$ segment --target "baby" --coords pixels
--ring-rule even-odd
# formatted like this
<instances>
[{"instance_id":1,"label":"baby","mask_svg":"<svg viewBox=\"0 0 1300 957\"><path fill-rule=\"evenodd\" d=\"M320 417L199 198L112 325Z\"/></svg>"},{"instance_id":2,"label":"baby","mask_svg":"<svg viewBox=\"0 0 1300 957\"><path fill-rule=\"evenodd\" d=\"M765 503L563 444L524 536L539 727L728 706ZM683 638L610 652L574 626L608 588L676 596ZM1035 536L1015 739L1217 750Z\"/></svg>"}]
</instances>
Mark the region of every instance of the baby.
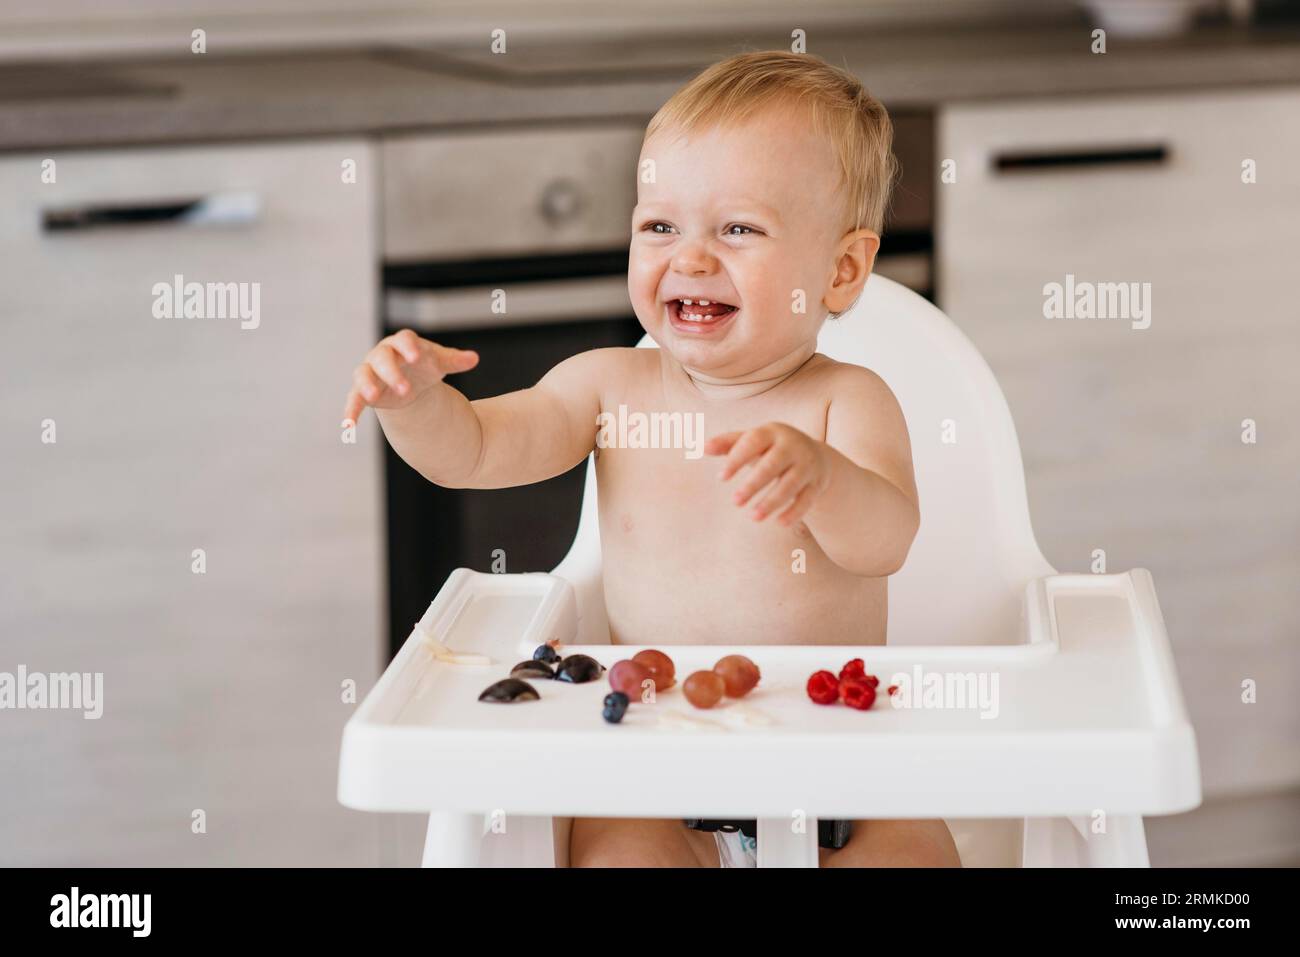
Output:
<instances>
[{"instance_id":1,"label":"baby","mask_svg":"<svg viewBox=\"0 0 1300 957\"><path fill-rule=\"evenodd\" d=\"M920 520L906 423L890 388L871 370L833 360L815 351L822 323L854 305L872 269L894 171L889 115L851 75L806 54L755 51L716 63L675 94L650 122L642 147L629 257L629 291L636 315L658 349L606 348L579 354L558 364L530 389L472 402L442 380L477 365L477 353L443 347L405 331L381 340L355 371L344 418L354 421L369 404L396 452L431 482L451 488L499 488L538 482L566 472L595 451L604 588L612 643L621 644L884 644L886 635L887 577L903 566ZM720 841L677 820L576 819L571 836L572 865L719 866ZM958 865L957 850L943 821L857 821L844 848L820 851L825 866ZM616 414L676 413L704 424L703 457L672 448L597 441L602 413Z\"/></svg>"}]
</instances>

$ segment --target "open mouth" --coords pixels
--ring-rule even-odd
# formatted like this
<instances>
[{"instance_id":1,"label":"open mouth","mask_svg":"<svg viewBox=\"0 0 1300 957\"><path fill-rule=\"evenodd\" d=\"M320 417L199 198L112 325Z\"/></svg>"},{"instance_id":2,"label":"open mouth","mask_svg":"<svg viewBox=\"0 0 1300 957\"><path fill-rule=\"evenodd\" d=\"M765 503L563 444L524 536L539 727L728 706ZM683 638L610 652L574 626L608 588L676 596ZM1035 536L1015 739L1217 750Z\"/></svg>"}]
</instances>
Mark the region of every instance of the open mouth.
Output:
<instances>
[{"instance_id":1,"label":"open mouth","mask_svg":"<svg viewBox=\"0 0 1300 957\"><path fill-rule=\"evenodd\" d=\"M690 331L702 331L716 327L729 319L738 311L738 307L724 302L701 299L673 299L667 303L674 326Z\"/></svg>"}]
</instances>

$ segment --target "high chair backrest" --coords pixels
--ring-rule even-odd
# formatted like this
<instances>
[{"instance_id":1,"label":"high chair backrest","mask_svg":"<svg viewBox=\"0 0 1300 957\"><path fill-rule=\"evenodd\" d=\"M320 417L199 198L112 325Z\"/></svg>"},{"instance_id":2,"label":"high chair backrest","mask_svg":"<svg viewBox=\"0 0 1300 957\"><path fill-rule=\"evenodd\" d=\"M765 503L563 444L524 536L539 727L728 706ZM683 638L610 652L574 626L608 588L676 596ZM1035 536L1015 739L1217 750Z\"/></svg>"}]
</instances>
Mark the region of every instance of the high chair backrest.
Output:
<instances>
[{"instance_id":1,"label":"high chair backrest","mask_svg":"<svg viewBox=\"0 0 1300 957\"><path fill-rule=\"evenodd\" d=\"M837 320L827 320L818 339L819 351L835 360L865 366L880 375L897 396L909 428L922 517L920 531L903 569L889 580L889 644L1006 644L1020 639L1019 616L1026 582L1053 573L1034 540L1028 511L1021 455L1009 409L993 374L972 344L938 308L902 285L877 275L870 277L856 306ZM589 460L582 515L574 546L556 571L577 587L584 642L608 641L602 593L594 466ZM655 347L646 336L639 346Z\"/></svg>"}]
</instances>

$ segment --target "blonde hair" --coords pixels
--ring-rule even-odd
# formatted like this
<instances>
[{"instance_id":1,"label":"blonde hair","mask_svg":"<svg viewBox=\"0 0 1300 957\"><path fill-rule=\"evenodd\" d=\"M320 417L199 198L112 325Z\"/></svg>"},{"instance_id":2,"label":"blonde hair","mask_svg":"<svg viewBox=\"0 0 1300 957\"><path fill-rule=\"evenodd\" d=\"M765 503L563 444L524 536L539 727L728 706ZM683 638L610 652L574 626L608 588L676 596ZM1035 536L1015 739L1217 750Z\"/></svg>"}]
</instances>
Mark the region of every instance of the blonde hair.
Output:
<instances>
[{"instance_id":1,"label":"blonde hair","mask_svg":"<svg viewBox=\"0 0 1300 957\"><path fill-rule=\"evenodd\" d=\"M650 121L645 138L668 128L689 132L708 126L742 121L769 107L792 103L808 106L816 132L829 139L841 170L847 231L866 228L880 234L899 167L891 151L894 127L884 106L851 74L813 55L776 51L758 51L738 54L709 67L674 94Z\"/></svg>"}]
</instances>

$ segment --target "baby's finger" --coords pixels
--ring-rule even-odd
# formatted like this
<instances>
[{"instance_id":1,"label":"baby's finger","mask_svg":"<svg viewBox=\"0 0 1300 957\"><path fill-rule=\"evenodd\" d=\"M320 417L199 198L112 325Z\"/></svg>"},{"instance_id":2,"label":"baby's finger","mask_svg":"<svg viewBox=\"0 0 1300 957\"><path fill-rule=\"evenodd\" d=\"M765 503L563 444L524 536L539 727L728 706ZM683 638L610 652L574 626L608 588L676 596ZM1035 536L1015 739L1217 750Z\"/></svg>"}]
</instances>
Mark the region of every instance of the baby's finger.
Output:
<instances>
[{"instance_id":1,"label":"baby's finger","mask_svg":"<svg viewBox=\"0 0 1300 957\"><path fill-rule=\"evenodd\" d=\"M378 375L382 381L392 388L399 395L405 396L410 390L410 384L399 368L397 353L390 345L373 349L368 359L368 364Z\"/></svg>"},{"instance_id":2,"label":"baby's finger","mask_svg":"<svg viewBox=\"0 0 1300 957\"><path fill-rule=\"evenodd\" d=\"M384 387L369 365L363 364L354 371L353 380L353 388L364 400L368 404L372 404L380 398Z\"/></svg>"},{"instance_id":3,"label":"baby's finger","mask_svg":"<svg viewBox=\"0 0 1300 957\"><path fill-rule=\"evenodd\" d=\"M727 455L723 468L719 474L719 479L724 481L729 479L743 466L764 453L772 443L772 438L766 430L759 428L746 431L733 445Z\"/></svg>"},{"instance_id":4,"label":"baby's finger","mask_svg":"<svg viewBox=\"0 0 1300 957\"><path fill-rule=\"evenodd\" d=\"M703 450L705 455L723 455L730 451L735 442L744 434L744 430L724 433L709 438L706 442Z\"/></svg>"},{"instance_id":5,"label":"baby's finger","mask_svg":"<svg viewBox=\"0 0 1300 957\"><path fill-rule=\"evenodd\" d=\"M434 361L439 371L445 374L451 374L467 371L477 365L479 358L477 352L470 350L463 350L444 346L431 342Z\"/></svg>"},{"instance_id":6,"label":"baby's finger","mask_svg":"<svg viewBox=\"0 0 1300 957\"><path fill-rule=\"evenodd\" d=\"M419 361L422 356L421 339L411 330L405 329L388 337L386 341L407 364L413 364Z\"/></svg>"},{"instance_id":7,"label":"baby's finger","mask_svg":"<svg viewBox=\"0 0 1300 957\"><path fill-rule=\"evenodd\" d=\"M348 392L343 415L344 422L350 422L355 425L365 407L365 400L354 387Z\"/></svg>"},{"instance_id":8,"label":"baby's finger","mask_svg":"<svg viewBox=\"0 0 1300 957\"><path fill-rule=\"evenodd\" d=\"M743 506L755 495L776 479L786 473L791 463L775 449L770 449L755 465L736 490L733 496L733 500L737 506Z\"/></svg>"},{"instance_id":9,"label":"baby's finger","mask_svg":"<svg viewBox=\"0 0 1300 957\"><path fill-rule=\"evenodd\" d=\"M770 515L785 507L794 500L807 483L797 468L789 468L767 493L761 496L754 506L751 515L757 521L763 521Z\"/></svg>"},{"instance_id":10,"label":"baby's finger","mask_svg":"<svg viewBox=\"0 0 1300 957\"><path fill-rule=\"evenodd\" d=\"M777 519L782 526L789 526L803 517L813 505L815 494L814 486L809 484L802 489L788 508L779 515Z\"/></svg>"}]
</instances>

